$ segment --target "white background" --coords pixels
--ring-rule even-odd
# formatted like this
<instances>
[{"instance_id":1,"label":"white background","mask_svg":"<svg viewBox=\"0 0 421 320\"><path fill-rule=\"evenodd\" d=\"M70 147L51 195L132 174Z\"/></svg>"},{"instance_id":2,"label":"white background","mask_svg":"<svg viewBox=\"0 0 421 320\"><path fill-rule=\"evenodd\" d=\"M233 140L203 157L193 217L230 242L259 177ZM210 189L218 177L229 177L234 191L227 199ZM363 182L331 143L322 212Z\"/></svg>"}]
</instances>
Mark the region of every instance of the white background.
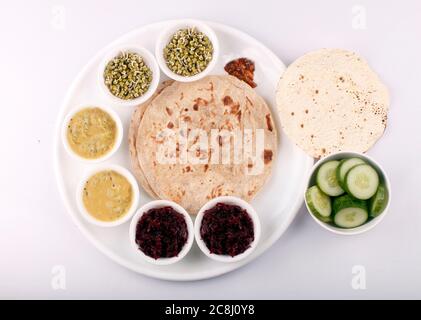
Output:
<instances>
[{"instance_id":1,"label":"white background","mask_svg":"<svg viewBox=\"0 0 421 320\"><path fill-rule=\"evenodd\" d=\"M2 1L0 5L0 136L1 146L0 169L0 298L128 298L147 299L336 298L421 298L421 95L421 2L417 1L328 1L240 1L161 0L71 1ZM224 23L240 29L257 38L271 49L287 64L308 51L323 47L339 47L357 51L368 60L390 89L392 98L388 127L383 137L369 153L382 164L390 176L394 193L390 211L381 224L366 234L351 237L337 236L322 229L310 218L303 207L285 235L260 258L243 268L219 278L199 282L181 283L153 280L124 269L101 254L86 240L73 224L66 212L59 196L53 171L53 143L55 124L61 101L75 76L96 52L119 36L139 26L162 20L191 17ZM366 267L367 290L354 290L351 285L352 269L356 264ZM52 270L55 265L64 265L66 272L66 290L54 290L51 285ZM367 26L362 30L353 28L353 8L361 4L366 11ZM57 24L56 13L64 8L64 25Z\"/></svg>"}]
</instances>

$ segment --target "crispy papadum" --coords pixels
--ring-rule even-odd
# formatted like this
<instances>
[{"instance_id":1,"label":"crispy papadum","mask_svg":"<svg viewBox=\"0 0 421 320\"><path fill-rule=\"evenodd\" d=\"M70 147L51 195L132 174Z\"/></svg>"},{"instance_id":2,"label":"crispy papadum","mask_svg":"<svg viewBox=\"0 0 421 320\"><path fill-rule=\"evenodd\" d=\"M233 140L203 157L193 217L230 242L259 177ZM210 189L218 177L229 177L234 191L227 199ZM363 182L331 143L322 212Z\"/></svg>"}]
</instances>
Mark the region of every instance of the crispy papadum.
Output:
<instances>
[{"instance_id":1,"label":"crispy papadum","mask_svg":"<svg viewBox=\"0 0 421 320\"><path fill-rule=\"evenodd\" d=\"M360 152L366 152L381 137L386 127L389 104L389 95L386 87L364 59L352 52L338 49L323 49L306 54L290 65L280 79L277 90L277 105L282 127L288 136L304 151L315 158L319 158L335 152L346 150Z\"/></svg>"}]
</instances>

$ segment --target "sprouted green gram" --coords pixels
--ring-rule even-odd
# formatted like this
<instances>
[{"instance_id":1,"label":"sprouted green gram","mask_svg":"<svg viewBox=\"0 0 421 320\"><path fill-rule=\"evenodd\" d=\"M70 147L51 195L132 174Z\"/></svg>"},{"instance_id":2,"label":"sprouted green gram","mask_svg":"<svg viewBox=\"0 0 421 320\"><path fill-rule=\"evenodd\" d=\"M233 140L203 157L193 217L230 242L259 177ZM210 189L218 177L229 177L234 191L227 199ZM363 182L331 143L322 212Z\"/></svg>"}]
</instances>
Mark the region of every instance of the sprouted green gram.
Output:
<instances>
[{"instance_id":1,"label":"sprouted green gram","mask_svg":"<svg viewBox=\"0 0 421 320\"><path fill-rule=\"evenodd\" d=\"M111 60L107 65L104 71L104 78L105 84L112 94L117 97L124 100L129 100L137 98L143 95L149 88L152 81L152 71L145 63L140 55L130 52L122 52Z\"/></svg>"},{"instance_id":2,"label":"sprouted green gram","mask_svg":"<svg viewBox=\"0 0 421 320\"><path fill-rule=\"evenodd\" d=\"M164 49L164 58L169 69L173 72L181 76L193 76L205 70L212 59L213 55L213 45L207 36L194 28L185 28L177 31L173 36L170 41Z\"/></svg>"}]
</instances>

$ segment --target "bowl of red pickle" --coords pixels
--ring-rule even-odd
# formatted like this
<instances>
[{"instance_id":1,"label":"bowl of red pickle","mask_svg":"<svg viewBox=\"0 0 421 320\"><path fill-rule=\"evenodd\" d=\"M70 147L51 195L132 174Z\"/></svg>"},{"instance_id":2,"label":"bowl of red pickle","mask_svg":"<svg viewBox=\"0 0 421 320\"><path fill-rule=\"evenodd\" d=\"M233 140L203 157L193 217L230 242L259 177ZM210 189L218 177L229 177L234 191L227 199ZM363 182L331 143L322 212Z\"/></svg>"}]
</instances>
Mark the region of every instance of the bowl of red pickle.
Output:
<instances>
[{"instance_id":1,"label":"bowl of red pickle","mask_svg":"<svg viewBox=\"0 0 421 320\"><path fill-rule=\"evenodd\" d=\"M146 261L158 265L167 265L175 263L184 258L191 249L194 239L194 232L193 223L191 218L184 208L173 202L164 200L156 200L148 203L139 209L131 220L129 235L132 246L137 253Z\"/></svg>"},{"instance_id":2,"label":"bowl of red pickle","mask_svg":"<svg viewBox=\"0 0 421 320\"><path fill-rule=\"evenodd\" d=\"M260 237L261 230L259 217L253 207L247 202L239 198L230 196L226 196L216 198L210 201L201 208L196 218L194 230L196 241L201 251L211 259L222 262L236 262L244 259L252 253L256 247Z\"/></svg>"}]
</instances>

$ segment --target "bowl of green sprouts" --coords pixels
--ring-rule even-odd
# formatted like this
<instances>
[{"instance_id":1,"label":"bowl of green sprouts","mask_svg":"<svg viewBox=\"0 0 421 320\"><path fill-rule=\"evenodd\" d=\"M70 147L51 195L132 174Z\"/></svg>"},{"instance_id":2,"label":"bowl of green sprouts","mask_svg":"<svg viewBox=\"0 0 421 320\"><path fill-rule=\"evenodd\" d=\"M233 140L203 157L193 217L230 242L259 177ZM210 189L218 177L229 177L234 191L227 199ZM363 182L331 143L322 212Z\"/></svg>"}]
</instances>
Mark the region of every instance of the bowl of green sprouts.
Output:
<instances>
[{"instance_id":1,"label":"bowl of green sprouts","mask_svg":"<svg viewBox=\"0 0 421 320\"><path fill-rule=\"evenodd\" d=\"M104 92L109 99L118 104L131 106L141 104L150 98L156 90L158 86L160 78L160 73L159 66L153 54L144 48L135 46L119 46L110 50L101 63L99 71L99 83Z\"/></svg>"},{"instance_id":2,"label":"bowl of green sprouts","mask_svg":"<svg viewBox=\"0 0 421 320\"><path fill-rule=\"evenodd\" d=\"M181 20L172 24L161 33L156 44L155 55L157 61L162 71L169 77L174 80L182 82L190 82L198 80L209 74L214 67L217 61L219 53L219 43L215 32L207 25L199 21L193 20Z\"/></svg>"}]
</instances>

